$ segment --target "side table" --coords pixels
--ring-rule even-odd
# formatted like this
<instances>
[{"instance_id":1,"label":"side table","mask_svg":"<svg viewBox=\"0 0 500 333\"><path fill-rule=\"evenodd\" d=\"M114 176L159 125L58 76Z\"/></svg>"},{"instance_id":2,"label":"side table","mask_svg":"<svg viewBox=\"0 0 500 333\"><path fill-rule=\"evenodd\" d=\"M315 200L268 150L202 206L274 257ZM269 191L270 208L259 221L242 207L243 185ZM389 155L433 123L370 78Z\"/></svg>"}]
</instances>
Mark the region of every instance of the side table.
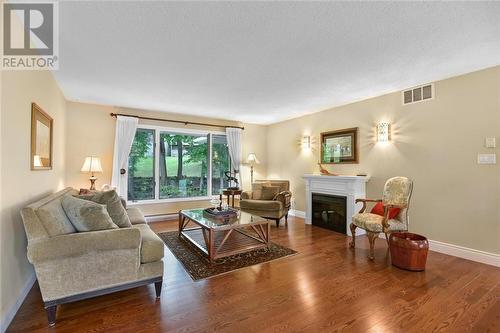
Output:
<instances>
[{"instance_id":1,"label":"side table","mask_svg":"<svg viewBox=\"0 0 500 333\"><path fill-rule=\"evenodd\" d=\"M220 198L221 202L222 200L223 195L227 196L227 202L228 206L230 203L230 199L232 199L231 207L234 208L235 206L235 197L236 195L241 196L242 192L242 190L238 189L239 190L233 189L224 189L226 190L222 190L222 193L220 194Z\"/></svg>"}]
</instances>

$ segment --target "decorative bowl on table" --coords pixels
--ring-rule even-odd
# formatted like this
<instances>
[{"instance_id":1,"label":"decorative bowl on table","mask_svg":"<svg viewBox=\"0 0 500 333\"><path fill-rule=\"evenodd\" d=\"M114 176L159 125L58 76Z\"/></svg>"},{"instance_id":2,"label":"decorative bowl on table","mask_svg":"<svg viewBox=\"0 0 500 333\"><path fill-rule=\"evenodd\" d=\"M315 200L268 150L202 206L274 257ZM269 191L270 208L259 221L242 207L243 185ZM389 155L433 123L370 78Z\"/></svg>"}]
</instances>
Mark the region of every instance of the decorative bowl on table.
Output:
<instances>
[{"instance_id":1,"label":"decorative bowl on table","mask_svg":"<svg viewBox=\"0 0 500 333\"><path fill-rule=\"evenodd\" d=\"M218 208L208 208L204 209L203 214L206 217L213 218L221 220L229 220L237 217L238 213L238 210L229 207L225 210Z\"/></svg>"}]
</instances>

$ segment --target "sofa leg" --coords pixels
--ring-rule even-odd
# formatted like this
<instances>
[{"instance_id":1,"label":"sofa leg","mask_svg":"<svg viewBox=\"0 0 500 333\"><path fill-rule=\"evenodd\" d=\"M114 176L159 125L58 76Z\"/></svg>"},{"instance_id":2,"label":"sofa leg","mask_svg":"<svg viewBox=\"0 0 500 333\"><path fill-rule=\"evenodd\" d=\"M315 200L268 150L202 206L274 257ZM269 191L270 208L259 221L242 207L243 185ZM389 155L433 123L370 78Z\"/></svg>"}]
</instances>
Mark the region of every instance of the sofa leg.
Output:
<instances>
[{"instance_id":1,"label":"sofa leg","mask_svg":"<svg viewBox=\"0 0 500 333\"><path fill-rule=\"evenodd\" d=\"M154 283L155 284L156 298L160 298L161 294L163 281L162 280Z\"/></svg>"},{"instance_id":2,"label":"sofa leg","mask_svg":"<svg viewBox=\"0 0 500 333\"><path fill-rule=\"evenodd\" d=\"M53 305L51 306L46 306L45 308L49 326L51 327L55 325L56 321L56 315L57 305Z\"/></svg>"}]
</instances>

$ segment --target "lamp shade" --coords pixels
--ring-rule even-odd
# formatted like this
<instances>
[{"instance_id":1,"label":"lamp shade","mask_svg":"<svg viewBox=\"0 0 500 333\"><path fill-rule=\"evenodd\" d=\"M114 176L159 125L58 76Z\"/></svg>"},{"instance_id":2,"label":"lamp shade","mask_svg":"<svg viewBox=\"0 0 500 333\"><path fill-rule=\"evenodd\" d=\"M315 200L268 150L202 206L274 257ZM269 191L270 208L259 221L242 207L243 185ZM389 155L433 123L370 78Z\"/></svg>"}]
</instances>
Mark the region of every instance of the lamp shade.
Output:
<instances>
[{"instance_id":1,"label":"lamp shade","mask_svg":"<svg viewBox=\"0 0 500 333\"><path fill-rule=\"evenodd\" d=\"M251 164L258 164L260 163L255 153L249 153L247 157L247 162Z\"/></svg>"},{"instance_id":2,"label":"lamp shade","mask_svg":"<svg viewBox=\"0 0 500 333\"><path fill-rule=\"evenodd\" d=\"M83 165L81 169L81 172L92 173L96 172L100 173L103 172L101 165L101 162L99 157L94 157L90 156L92 157L86 157Z\"/></svg>"}]
</instances>

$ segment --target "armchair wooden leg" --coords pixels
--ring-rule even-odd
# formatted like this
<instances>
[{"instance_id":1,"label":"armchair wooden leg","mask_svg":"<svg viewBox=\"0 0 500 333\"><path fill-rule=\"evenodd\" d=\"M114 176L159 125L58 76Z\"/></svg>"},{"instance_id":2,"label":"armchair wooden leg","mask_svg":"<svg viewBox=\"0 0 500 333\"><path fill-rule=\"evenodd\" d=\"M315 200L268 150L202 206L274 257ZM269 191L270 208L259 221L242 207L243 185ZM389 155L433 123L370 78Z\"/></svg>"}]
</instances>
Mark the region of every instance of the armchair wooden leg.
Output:
<instances>
[{"instance_id":1,"label":"armchair wooden leg","mask_svg":"<svg viewBox=\"0 0 500 333\"><path fill-rule=\"evenodd\" d=\"M357 227L357 226L352 223L350 225L351 235L352 233L352 239L349 243L349 246L352 248L356 247L355 246L355 231Z\"/></svg>"},{"instance_id":2,"label":"armchair wooden leg","mask_svg":"<svg viewBox=\"0 0 500 333\"><path fill-rule=\"evenodd\" d=\"M389 245L389 239L390 233L386 232L385 231L385 236L388 247Z\"/></svg>"},{"instance_id":3,"label":"armchair wooden leg","mask_svg":"<svg viewBox=\"0 0 500 333\"><path fill-rule=\"evenodd\" d=\"M279 227L280 219L276 219L275 222L276 220L276 227L278 228Z\"/></svg>"},{"instance_id":4,"label":"armchair wooden leg","mask_svg":"<svg viewBox=\"0 0 500 333\"><path fill-rule=\"evenodd\" d=\"M378 236L379 233L376 233L367 231L367 235L369 240L370 247L369 258L370 260L374 260L374 249L375 241Z\"/></svg>"},{"instance_id":5,"label":"armchair wooden leg","mask_svg":"<svg viewBox=\"0 0 500 333\"><path fill-rule=\"evenodd\" d=\"M161 294L163 281L162 280L154 283L155 284L156 298L160 298Z\"/></svg>"},{"instance_id":6,"label":"armchair wooden leg","mask_svg":"<svg viewBox=\"0 0 500 333\"><path fill-rule=\"evenodd\" d=\"M46 306L45 308L49 326L51 327L55 325L56 321L56 317L57 305L53 305L51 306Z\"/></svg>"},{"instance_id":7,"label":"armchair wooden leg","mask_svg":"<svg viewBox=\"0 0 500 333\"><path fill-rule=\"evenodd\" d=\"M285 225L287 228L288 224L288 212L285 216Z\"/></svg>"}]
</instances>

